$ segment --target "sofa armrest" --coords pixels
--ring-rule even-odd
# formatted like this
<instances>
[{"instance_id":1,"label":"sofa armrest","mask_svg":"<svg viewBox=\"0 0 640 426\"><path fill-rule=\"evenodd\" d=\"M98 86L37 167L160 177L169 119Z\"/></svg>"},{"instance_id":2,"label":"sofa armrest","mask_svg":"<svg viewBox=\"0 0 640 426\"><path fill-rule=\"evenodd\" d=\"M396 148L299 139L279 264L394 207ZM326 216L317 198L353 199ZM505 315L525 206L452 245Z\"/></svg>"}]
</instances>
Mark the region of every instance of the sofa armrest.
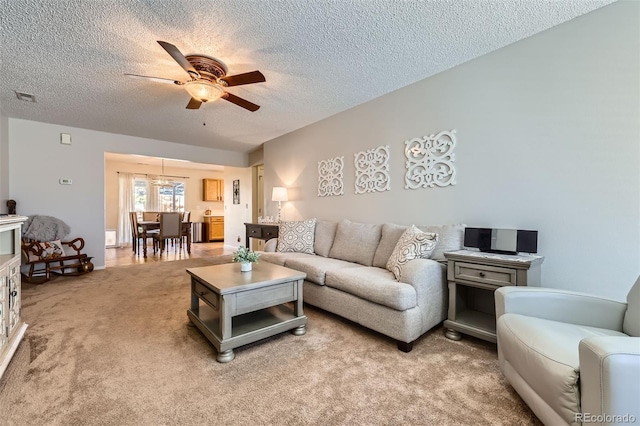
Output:
<instances>
[{"instance_id":1,"label":"sofa armrest","mask_svg":"<svg viewBox=\"0 0 640 426\"><path fill-rule=\"evenodd\" d=\"M265 242L263 251L266 252L274 252L276 251L278 239L276 238L271 238Z\"/></svg>"},{"instance_id":2,"label":"sofa armrest","mask_svg":"<svg viewBox=\"0 0 640 426\"><path fill-rule=\"evenodd\" d=\"M411 284L419 293L432 287L446 286L446 267L438 262L430 259L414 259L405 264L402 269L402 275L400 281L404 283Z\"/></svg>"},{"instance_id":3,"label":"sofa armrest","mask_svg":"<svg viewBox=\"0 0 640 426\"><path fill-rule=\"evenodd\" d=\"M640 420L640 337L610 336L600 336L583 339L579 345L580 385L582 415L599 416L605 415L614 416L634 416L636 421ZM622 419L610 423L623 424L632 421Z\"/></svg>"},{"instance_id":4,"label":"sofa armrest","mask_svg":"<svg viewBox=\"0 0 640 426\"><path fill-rule=\"evenodd\" d=\"M446 318L448 307L448 293L446 277L446 266L436 261L429 259L413 259L403 266L402 271L401 282L409 284L415 288L417 297L417 304L421 311L423 323L423 328L422 332L424 332L441 322Z\"/></svg>"},{"instance_id":5,"label":"sofa armrest","mask_svg":"<svg viewBox=\"0 0 640 426\"><path fill-rule=\"evenodd\" d=\"M506 313L513 313L545 319L562 322L621 331L626 308L626 303L610 300L592 295L550 288L512 287L500 287L495 293L496 319Z\"/></svg>"}]
</instances>

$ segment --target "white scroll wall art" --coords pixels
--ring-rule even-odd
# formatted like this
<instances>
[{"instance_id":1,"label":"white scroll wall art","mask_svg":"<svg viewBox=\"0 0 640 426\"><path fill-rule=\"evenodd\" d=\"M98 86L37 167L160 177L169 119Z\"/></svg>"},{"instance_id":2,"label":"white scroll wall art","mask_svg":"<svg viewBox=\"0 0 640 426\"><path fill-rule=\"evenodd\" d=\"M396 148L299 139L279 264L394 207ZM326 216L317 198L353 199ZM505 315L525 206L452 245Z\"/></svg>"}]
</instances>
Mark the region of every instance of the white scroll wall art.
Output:
<instances>
[{"instance_id":1,"label":"white scroll wall art","mask_svg":"<svg viewBox=\"0 0 640 426\"><path fill-rule=\"evenodd\" d=\"M355 193L359 194L371 192L381 192L390 190L389 157L389 146L381 146L376 148L354 154L355 176Z\"/></svg>"},{"instance_id":2,"label":"white scroll wall art","mask_svg":"<svg viewBox=\"0 0 640 426\"><path fill-rule=\"evenodd\" d=\"M320 197L344 195L343 173L344 167L344 156L320 161L318 163L318 196Z\"/></svg>"},{"instance_id":3,"label":"white scroll wall art","mask_svg":"<svg viewBox=\"0 0 640 426\"><path fill-rule=\"evenodd\" d=\"M405 179L405 189L431 188L435 186L443 187L456 184L455 178L456 172L454 163L455 155L453 152L456 144L455 130L443 131L435 135L425 136L421 138L415 138L405 141L406 170Z\"/></svg>"}]
</instances>

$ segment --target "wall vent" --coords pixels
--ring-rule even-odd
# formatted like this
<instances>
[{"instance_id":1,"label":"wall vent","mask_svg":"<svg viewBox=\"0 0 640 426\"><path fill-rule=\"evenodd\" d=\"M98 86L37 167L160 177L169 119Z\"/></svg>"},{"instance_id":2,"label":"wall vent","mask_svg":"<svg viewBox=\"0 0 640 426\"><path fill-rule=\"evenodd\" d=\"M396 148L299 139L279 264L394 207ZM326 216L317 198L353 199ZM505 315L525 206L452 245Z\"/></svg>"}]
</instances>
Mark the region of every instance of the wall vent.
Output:
<instances>
[{"instance_id":1,"label":"wall vent","mask_svg":"<svg viewBox=\"0 0 640 426\"><path fill-rule=\"evenodd\" d=\"M29 94L21 92L15 91L17 98L22 101L31 102L36 103L36 99L34 95Z\"/></svg>"}]
</instances>

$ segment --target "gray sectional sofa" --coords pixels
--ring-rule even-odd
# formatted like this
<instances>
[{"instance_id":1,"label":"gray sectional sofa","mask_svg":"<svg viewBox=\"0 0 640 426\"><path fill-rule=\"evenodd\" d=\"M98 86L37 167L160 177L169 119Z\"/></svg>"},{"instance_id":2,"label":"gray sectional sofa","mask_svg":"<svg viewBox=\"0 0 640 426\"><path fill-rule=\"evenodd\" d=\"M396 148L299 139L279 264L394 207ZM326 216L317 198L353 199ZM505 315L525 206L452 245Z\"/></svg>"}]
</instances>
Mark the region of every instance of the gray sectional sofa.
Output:
<instances>
[{"instance_id":1,"label":"gray sectional sofa","mask_svg":"<svg viewBox=\"0 0 640 426\"><path fill-rule=\"evenodd\" d=\"M429 259L420 258L408 261L402 268L401 276L397 279L386 267L388 261L407 226L392 224L365 224L343 220L339 222L325 221L316 221L313 236L313 250L276 251L281 246L276 239L269 240L259 260L281 265L306 273L307 277L304 283L304 302L341 316L397 340L399 350L407 352L411 350L416 339L445 319L447 313L448 297L444 252L462 249L464 225L417 226L421 230L438 234L438 242ZM284 233L280 232L281 241ZM307 242L311 236L306 235Z\"/></svg>"}]
</instances>

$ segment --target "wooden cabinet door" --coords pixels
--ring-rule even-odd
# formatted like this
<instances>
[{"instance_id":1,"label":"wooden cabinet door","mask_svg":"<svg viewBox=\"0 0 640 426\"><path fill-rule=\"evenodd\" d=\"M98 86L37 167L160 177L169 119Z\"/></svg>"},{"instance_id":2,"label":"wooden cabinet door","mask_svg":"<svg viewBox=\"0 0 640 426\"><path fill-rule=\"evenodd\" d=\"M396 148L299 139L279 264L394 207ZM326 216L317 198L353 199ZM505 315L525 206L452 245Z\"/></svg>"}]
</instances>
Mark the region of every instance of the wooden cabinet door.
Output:
<instances>
[{"instance_id":1,"label":"wooden cabinet door","mask_svg":"<svg viewBox=\"0 0 640 426\"><path fill-rule=\"evenodd\" d=\"M4 267L0 269L0 353L3 353L4 348L8 342L8 336L7 329L8 331L9 312L9 308L7 282L8 278L7 273L7 269L8 268Z\"/></svg>"},{"instance_id":2,"label":"wooden cabinet door","mask_svg":"<svg viewBox=\"0 0 640 426\"><path fill-rule=\"evenodd\" d=\"M207 224L207 241L218 240L224 240L224 216L214 216L212 217L205 217L205 221Z\"/></svg>"},{"instance_id":3,"label":"wooden cabinet door","mask_svg":"<svg viewBox=\"0 0 640 426\"><path fill-rule=\"evenodd\" d=\"M203 201L223 201L224 187L223 180L219 179L203 179Z\"/></svg>"},{"instance_id":4,"label":"wooden cabinet door","mask_svg":"<svg viewBox=\"0 0 640 426\"><path fill-rule=\"evenodd\" d=\"M14 257L9 263L7 269L7 286L10 307L8 313L8 329L10 334L20 321L21 307L21 278L20 271L21 259L18 257Z\"/></svg>"},{"instance_id":5,"label":"wooden cabinet door","mask_svg":"<svg viewBox=\"0 0 640 426\"><path fill-rule=\"evenodd\" d=\"M217 222L212 222L211 227L211 239L214 240L223 240L224 238L224 223L223 221L219 221Z\"/></svg>"},{"instance_id":6,"label":"wooden cabinet door","mask_svg":"<svg viewBox=\"0 0 640 426\"><path fill-rule=\"evenodd\" d=\"M220 179L218 180L217 181L217 193L218 201L223 201L224 199L224 180Z\"/></svg>"}]
</instances>

